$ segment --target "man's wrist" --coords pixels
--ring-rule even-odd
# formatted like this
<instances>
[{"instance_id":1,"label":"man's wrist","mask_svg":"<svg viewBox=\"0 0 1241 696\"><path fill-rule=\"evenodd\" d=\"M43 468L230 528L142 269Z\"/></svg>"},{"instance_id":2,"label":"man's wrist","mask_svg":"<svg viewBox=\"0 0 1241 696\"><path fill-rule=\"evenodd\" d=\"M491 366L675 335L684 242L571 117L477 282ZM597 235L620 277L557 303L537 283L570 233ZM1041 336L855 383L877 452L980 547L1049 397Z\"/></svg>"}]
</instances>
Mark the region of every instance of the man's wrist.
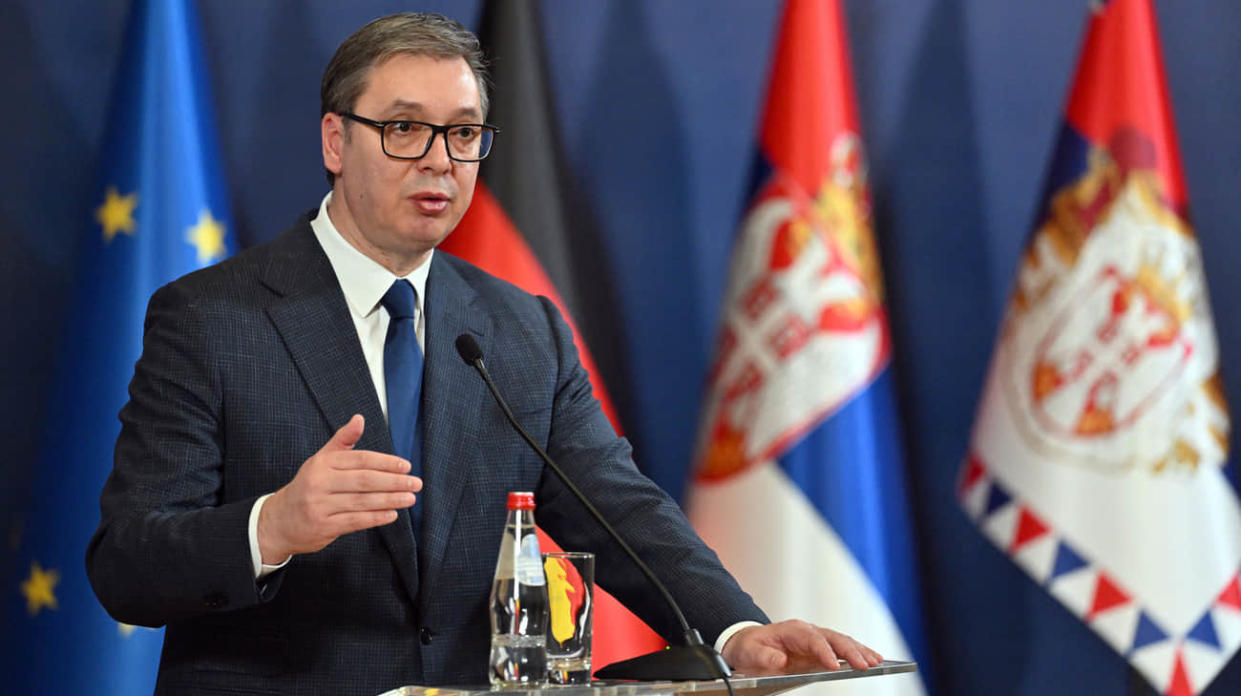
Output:
<instances>
[{"instance_id":1,"label":"man's wrist","mask_svg":"<svg viewBox=\"0 0 1241 696\"><path fill-rule=\"evenodd\" d=\"M735 634L746 628L754 626L761 626L761 623L754 621L740 621L728 627L721 632L717 638L714 647L717 652L722 654L727 643Z\"/></svg>"},{"instance_id":2,"label":"man's wrist","mask_svg":"<svg viewBox=\"0 0 1241 696\"><path fill-rule=\"evenodd\" d=\"M263 562L263 555L259 540L258 530L260 517L265 503L273 494L266 494L257 499L250 513L248 527L248 537L253 573L256 580L260 580L275 571L285 566L292 558L291 554L287 556L277 564L268 564Z\"/></svg>"}]
</instances>

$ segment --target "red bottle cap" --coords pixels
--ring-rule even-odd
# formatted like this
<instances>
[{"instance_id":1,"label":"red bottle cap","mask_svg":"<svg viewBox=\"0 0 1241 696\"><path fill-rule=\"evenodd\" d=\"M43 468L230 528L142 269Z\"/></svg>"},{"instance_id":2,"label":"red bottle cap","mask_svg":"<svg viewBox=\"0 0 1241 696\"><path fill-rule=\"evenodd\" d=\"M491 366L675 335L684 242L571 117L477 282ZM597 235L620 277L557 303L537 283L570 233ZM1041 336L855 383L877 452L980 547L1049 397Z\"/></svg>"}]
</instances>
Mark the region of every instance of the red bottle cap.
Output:
<instances>
[{"instance_id":1,"label":"red bottle cap","mask_svg":"<svg viewBox=\"0 0 1241 696\"><path fill-rule=\"evenodd\" d=\"M535 505L534 494L531 492L511 492L508 494L507 507L508 510L535 510Z\"/></svg>"}]
</instances>

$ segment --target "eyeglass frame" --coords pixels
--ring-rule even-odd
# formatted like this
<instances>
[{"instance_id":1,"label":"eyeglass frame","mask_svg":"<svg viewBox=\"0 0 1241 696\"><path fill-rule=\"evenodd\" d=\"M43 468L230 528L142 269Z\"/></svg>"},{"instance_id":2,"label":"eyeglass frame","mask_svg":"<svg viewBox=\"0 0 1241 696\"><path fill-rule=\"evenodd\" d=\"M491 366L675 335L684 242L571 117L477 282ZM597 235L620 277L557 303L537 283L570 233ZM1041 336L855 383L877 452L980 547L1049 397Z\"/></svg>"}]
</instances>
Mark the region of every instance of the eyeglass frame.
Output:
<instances>
[{"instance_id":1,"label":"eyeglass frame","mask_svg":"<svg viewBox=\"0 0 1241 696\"><path fill-rule=\"evenodd\" d=\"M378 121L360 116L352 112L339 112L339 116L378 129L381 139L381 148L386 156L394 159L407 160L417 160L426 156L431 150L436 136L442 134L445 144L445 151L450 159L457 162L470 163L480 162L490 154L491 148L482 156L475 159L464 159L454 156L449 145L447 137L449 131L456 128L465 127L474 127L490 131L492 135L492 142L500 130L497 126L484 123L460 123L440 125L422 121L407 119L397 119L385 121ZM427 140L424 152L417 156L406 156L394 155L387 150L385 132L389 125L402 123L415 124L431 128L431 135Z\"/></svg>"}]
</instances>

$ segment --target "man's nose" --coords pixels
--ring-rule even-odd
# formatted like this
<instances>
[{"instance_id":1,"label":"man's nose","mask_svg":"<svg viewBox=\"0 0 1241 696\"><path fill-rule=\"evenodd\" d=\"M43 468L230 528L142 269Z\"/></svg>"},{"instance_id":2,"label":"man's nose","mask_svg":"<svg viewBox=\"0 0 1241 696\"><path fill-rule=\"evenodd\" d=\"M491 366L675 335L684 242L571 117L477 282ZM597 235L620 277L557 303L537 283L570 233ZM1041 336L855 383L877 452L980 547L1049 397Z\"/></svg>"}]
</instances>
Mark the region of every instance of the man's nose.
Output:
<instances>
[{"instance_id":1,"label":"man's nose","mask_svg":"<svg viewBox=\"0 0 1241 696\"><path fill-rule=\"evenodd\" d=\"M451 168L452 161L448 154L446 133L437 133L433 135L430 149L419 161L419 167L425 170L443 172Z\"/></svg>"}]
</instances>

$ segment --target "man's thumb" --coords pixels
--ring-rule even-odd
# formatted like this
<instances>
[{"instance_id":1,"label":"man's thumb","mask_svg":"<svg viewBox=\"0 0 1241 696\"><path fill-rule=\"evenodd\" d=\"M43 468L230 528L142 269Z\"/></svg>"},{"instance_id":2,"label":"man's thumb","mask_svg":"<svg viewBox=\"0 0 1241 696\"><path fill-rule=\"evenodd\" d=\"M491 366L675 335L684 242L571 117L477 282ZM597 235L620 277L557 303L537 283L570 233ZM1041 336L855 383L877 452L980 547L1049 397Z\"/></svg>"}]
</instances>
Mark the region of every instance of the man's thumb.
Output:
<instances>
[{"instance_id":1,"label":"man's thumb","mask_svg":"<svg viewBox=\"0 0 1241 696\"><path fill-rule=\"evenodd\" d=\"M352 449L360 439L364 430L364 417L360 414L355 414L345 425L341 427L323 447L324 451L340 451Z\"/></svg>"}]
</instances>

